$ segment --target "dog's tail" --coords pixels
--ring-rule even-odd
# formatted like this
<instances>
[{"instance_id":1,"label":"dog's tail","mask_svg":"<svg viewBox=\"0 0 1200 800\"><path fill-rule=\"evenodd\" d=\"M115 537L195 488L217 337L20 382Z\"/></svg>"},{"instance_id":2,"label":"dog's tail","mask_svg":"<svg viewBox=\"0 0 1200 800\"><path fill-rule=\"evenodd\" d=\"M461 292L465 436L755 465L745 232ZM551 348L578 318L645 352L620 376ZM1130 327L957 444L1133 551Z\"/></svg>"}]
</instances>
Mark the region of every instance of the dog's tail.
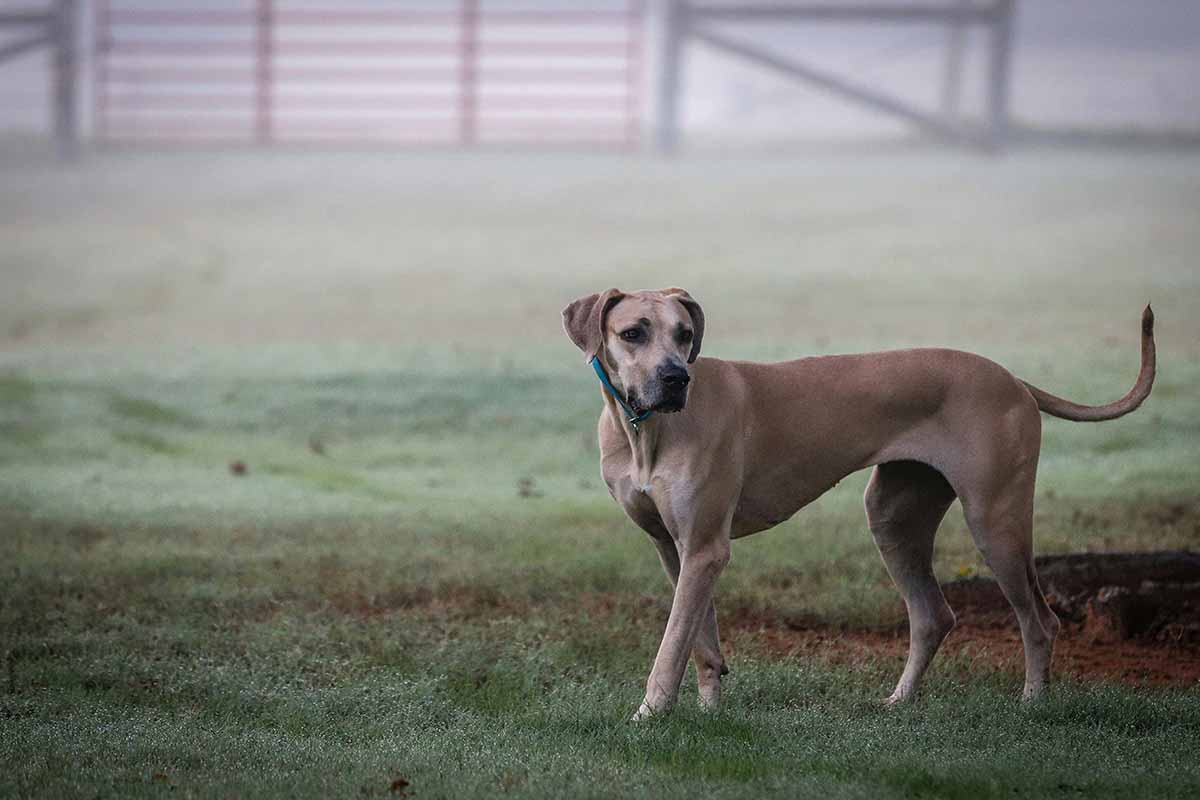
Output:
<instances>
[{"instance_id":1,"label":"dog's tail","mask_svg":"<svg viewBox=\"0 0 1200 800\"><path fill-rule=\"evenodd\" d=\"M1109 404L1097 406L1081 405L1051 394L1027 382L1022 381L1035 399L1040 410L1055 417L1075 421L1101 421L1114 419L1129 413L1138 408L1151 392L1156 370L1156 353L1153 333L1154 315L1149 304L1142 314L1141 367L1135 383L1125 396Z\"/></svg>"}]
</instances>

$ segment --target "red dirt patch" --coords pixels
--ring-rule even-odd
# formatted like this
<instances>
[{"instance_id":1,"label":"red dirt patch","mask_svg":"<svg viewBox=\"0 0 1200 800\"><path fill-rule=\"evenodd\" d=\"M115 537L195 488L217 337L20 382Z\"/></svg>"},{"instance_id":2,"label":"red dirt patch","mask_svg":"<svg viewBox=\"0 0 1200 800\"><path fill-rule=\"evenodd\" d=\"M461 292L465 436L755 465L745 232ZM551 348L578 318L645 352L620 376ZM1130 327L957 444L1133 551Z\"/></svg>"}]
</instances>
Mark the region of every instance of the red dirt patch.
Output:
<instances>
[{"instance_id":1,"label":"red dirt patch","mask_svg":"<svg viewBox=\"0 0 1200 800\"><path fill-rule=\"evenodd\" d=\"M1085 681L1110 682L1136 686L1169 687L1190 687L1200 685L1200 645L1157 641L1096 642L1079 623L1065 622L1055 647L1054 673ZM907 624L892 629L842 629L832 626L792 624L747 613L739 613L721 620L723 627L737 638L760 644L773 654L788 657L815 658L839 664L860 664L877 660L881 655L903 660L908 648ZM959 624L942 646L941 655L963 656L984 661L998 670L1019 674L1023 669L1021 640L1015 617L1010 613L955 606Z\"/></svg>"},{"instance_id":2,"label":"red dirt patch","mask_svg":"<svg viewBox=\"0 0 1200 800\"><path fill-rule=\"evenodd\" d=\"M1200 687L1200 556L1185 550L1142 553L1081 553L1039 557L1037 561L1038 575L1063 626L1055 648L1055 672L1081 680L1163 687ZM834 662L864 664L884 656L902 660L908 651L907 624L887 628L846 630L745 611L722 621L730 631L753 637L773 653L821 658ZM1014 614L993 580L979 577L953 581L943 586L947 600L958 616L958 626L943 645L942 653L983 662L1002 671L1020 674L1023 670L1023 650Z\"/></svg>"}]
</instances>

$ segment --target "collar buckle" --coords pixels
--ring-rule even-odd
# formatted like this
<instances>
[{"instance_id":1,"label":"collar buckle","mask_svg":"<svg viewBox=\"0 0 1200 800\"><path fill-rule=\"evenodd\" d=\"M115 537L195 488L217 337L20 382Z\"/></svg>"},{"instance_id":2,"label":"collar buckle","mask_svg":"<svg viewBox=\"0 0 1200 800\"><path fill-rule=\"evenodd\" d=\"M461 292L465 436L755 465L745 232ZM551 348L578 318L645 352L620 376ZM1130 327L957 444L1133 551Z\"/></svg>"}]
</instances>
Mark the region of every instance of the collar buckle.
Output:
<instances>
[{"instance_id":1,"label":"collar buckle","mask_svg":"<svg viewBox=\"0 0 1200 800\"><path fill-rule=\"evenodd\" d=\"M598 356L593 356L589 361L602 385L606 390L616 401L624 413L628 422L636 433L639 429L639 424L647 419L653 414L653 410L648 410L639 415L634 412L612 383L603 366L600 362Z\"/></svg>"}]
</instances>

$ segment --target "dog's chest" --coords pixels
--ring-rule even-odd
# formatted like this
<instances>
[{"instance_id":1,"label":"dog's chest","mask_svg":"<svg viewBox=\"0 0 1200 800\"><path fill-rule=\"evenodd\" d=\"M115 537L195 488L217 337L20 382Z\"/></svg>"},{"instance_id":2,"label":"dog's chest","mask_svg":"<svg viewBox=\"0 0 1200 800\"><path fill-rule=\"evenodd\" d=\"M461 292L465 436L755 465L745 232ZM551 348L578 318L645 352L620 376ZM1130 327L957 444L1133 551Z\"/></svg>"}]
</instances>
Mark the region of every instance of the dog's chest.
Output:
<instances>
[{"instance_id":1,"label":"dog's chest","mask_svg":"<svg viewBox=\"0 0 1200 800\"><path fill-rule=\"evenodd\" d=\"M611 495L633 521L644 529L649 530L660 527L662 523L655 501L653 488L648 481L644 482L639 479L631 457L627 451L603 454L601 461L602 474Z\"/></svg>"},{"instance_id":2,"label":"dog's chest","mask_svg":"<svg viewBox=\"0 0 1200 800\"><path fill-rule=\"evenodd\" d=\"M601 461L601 469L603 477L614 499L623 506L648 504L653 505L651 497L652 489L650 482L639 477L632 459L627 452L603 455Z\"/></svg>"}]
</instances>

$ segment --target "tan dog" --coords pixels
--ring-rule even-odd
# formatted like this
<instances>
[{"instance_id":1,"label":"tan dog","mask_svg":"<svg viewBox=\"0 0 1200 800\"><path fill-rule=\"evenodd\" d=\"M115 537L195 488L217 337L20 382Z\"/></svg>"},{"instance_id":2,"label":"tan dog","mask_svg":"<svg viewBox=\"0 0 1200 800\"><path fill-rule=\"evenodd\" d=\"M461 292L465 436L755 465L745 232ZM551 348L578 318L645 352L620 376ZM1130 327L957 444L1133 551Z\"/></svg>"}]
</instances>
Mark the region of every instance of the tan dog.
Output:
<instances>
[{"instance_id":1,"label":"tan dog","mask_svg":"<svg viewBox=\"0 0 1200 800\"><path fill-rule=\"evenodd\" d=\"M1039 410L1067 420L1110 420L1135 410L1150 393L1156 369L1152 311L1143 314L1141 370L1128 395L1106 406L1082 406L1046 393L981 356L942 348L809 358L768 364L698 358L705 327L702 308L685 290L671 289L627 293L614 289L575 300L562 313L570 340L599 365L605 407L598 422L602 472L610 492L630 518L652 537L675 591L669 619L636 720L668 709L675 701L690 653L695 660L702 704L716 706L726 668L720 648L713 594L716 581L730 558L730 541L783 522L855 470L875 466L864 498L868 521L882 557L907 606L910 625L910 655L889 704L909 698L955 620L931 569L935 531L957 496L975 542L1017 615L1025 653L1024 698L1035 697L1047 685L1058 621L1041 592L1032 557L1033 496L1041 430Z\"/></svg>"}]
</instances>

